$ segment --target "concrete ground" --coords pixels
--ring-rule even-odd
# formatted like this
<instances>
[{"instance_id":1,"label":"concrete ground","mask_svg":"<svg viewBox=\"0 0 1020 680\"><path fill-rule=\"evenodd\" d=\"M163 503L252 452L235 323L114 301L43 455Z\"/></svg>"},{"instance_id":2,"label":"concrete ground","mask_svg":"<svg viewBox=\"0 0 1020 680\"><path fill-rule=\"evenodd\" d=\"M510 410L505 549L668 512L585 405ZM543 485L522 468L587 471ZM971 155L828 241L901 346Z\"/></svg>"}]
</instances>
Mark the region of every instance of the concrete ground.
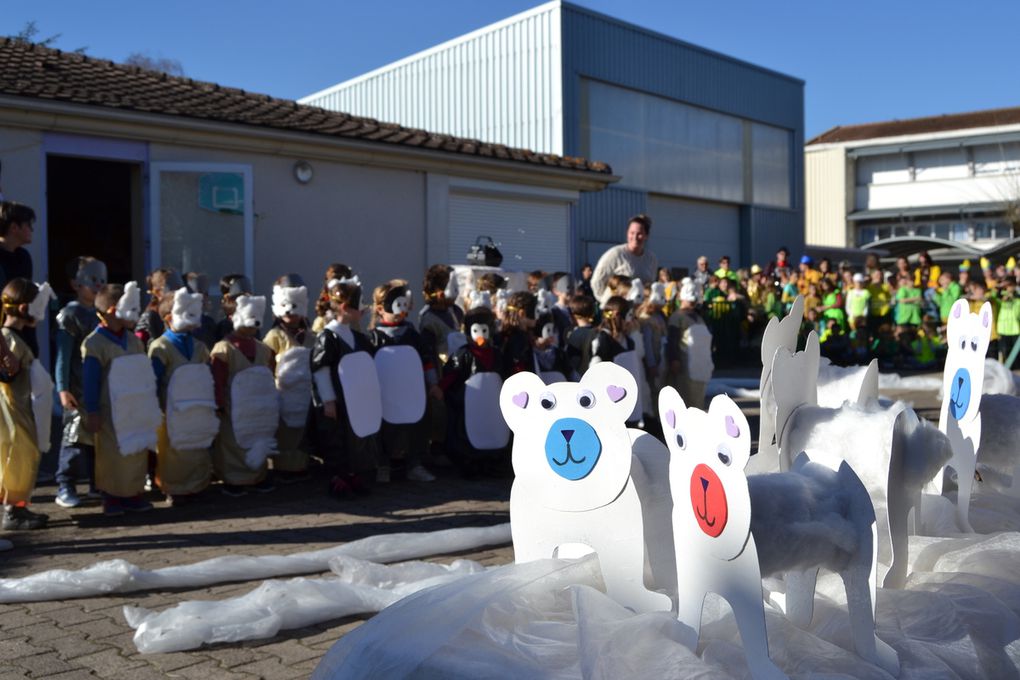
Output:
<instances>
[{"instance_id":1,"label":"concrete ground","mask_svg":"<svg viewBox=\"0 0 1020 680\"><path fill-rule=\"evenodd\" d=\"M4 534L16 547L0 555L0 577L16 577L56 568L73 569L120 557L146 569L185 564L222 555L286 554L328 547L378 533L492 525L507 522L510 480L465 480L443 473L433 484L395 482L360 500L337 501L325 495L325 479L281 487L273 494L227 498L211 487L202 501L183 507L169 507L160 502L152 513L112 519L104 519L97 504L69 511L53 505L53 485L39 487L36 509L51 515L51 527L44 531ZM32 604L0 605L0 680L31 678L70 680L80 678L193 678L200 680L307 678L327 649L365 619L354 617L284 632L268 640L212 646L189 652L139 655L121 610L126 604L160 610L183 600L216 599L242 595L260 583L246 582L169 592L147 592ZM512 561L510 545L459 554L491 566ZM907 393L894 396L914 402L922 416L938 419L934 394ZM758 402L738 399L751 421L752 431L757 431ZM449 562L450 555L433 558Z\"/></svg>"}]
</instances>

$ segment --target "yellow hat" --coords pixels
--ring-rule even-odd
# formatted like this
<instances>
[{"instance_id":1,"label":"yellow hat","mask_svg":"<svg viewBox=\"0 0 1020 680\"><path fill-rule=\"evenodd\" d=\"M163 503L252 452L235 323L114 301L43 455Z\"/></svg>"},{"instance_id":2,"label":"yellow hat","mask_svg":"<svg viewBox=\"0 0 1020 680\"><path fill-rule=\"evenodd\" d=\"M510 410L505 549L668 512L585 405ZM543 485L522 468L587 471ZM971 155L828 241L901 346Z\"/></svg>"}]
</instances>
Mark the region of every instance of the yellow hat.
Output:
<instances>
[{"instance_id":1,"label":"yellow hat","mask_svg":"<svg viewBox=\"0 0 1020 680\"><path fill-rule=\"evenodd\" d=\"M750 272L752 274L757 274L761 272L762 271L761 267L757 264L753 264L751 267Z\"/></svg>"},{"instance_id":2,"label":"yellow hat","mask_svg":"<svg viewBox=\"0 0 1020 680\"><path fill-rule=\"evenodd\" d=\"M980 265L982 270L986 270L990 268L990 261L989 259L985 257L981 257L980 260Z\"/></svg>"},{"instance_id":3,"label":"yellow hat","mask_svg":"<svg viewBox=\"0 0 1020 680\"><path fill-rule=\"evenodd\" d=\"M971 264L969 259L964 259L962 263L959 266L959 271L969 271Z\"/></svg>"},{"instance_id":4,"label":"yellow hat","mask_svg":"<svg viewBox=\"0 0 1020 680\"><path fill-rule=\"evenodd\" d=\"M1016 268L1016 261L1015 257L1011 256L1007 261L1005 267L1006 265L1007 270L1012 270Z\"/></svg>"}]
</instances>

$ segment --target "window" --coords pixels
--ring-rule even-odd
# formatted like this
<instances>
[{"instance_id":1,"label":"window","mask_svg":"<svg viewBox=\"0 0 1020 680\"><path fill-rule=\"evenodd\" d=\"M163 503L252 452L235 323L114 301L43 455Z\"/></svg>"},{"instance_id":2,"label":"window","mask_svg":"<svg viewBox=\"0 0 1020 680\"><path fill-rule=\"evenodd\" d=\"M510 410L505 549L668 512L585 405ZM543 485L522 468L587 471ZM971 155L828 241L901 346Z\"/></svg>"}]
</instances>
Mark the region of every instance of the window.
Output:
<instances>
[{"instance_id":1,"label":"window","mask_svg":"<svg viewBox=\"0 0 1020 680\"><path fill-rule=\"evenodd\" d=\"M993 145L985 145L973 147L972 152L975 175L988 175L1020 172L1020 143L1016 142Z\"/></svg>"},{"instance_id":2,"label":"window","mask_svg":"<svg viewBox=\"0 0 1020 680\"><path fill-rule=\"evenodd\" d=\"M968 176L967 156L964 150L960 148L952 148L913 152L914 166L917 180L931 180L940 179L963 178Z\"/></svg>"},{"instance_id":3,"label":"window","mask_svg":"<svg viewBox=\"0 0 1020 680\"><path fill-rule=\"evenodd\" d=\"M985 221L974 223L974 240L991 239L1000 239L1011 238L1012 234L1012 228L1007 223L998 220L996 221Z\"/></svg>"},{"instance_id":4,"label":"window","mask_svg":"<svg viewBox=\"0 0 1020 680\"><path fill-rule=\"evenodd\" d=\"M966 241L970 240L968 225L967 223L959 222L949 224L949 239L957 241Z\"/></svg>"},{"instance_id":5,"label":"window","mask_svg":"<svg viewBox=\"0 0 1020 680\"><path fill-rule=\"evenodd\" d=\"M914 228L913 232L915 236L929 237L933 235L933 225L929 224L916 224Z\"/></svg>"},{"instance_id":6,"label":"window","mask_svg":"<svg viewBox=\"0 0 1020 680\"><path fill-rule=\"evenodd\" d=\"M946 239L950 239L950 225L947 223L938 223L934 225L934 229L933 236L937 238Z\"/></svg>"},{"instance_id":7,"label":"window","mask_svg":"<svg viewBox=\"0 0 1020 680\"><path fill-rule=\"evenodd\" d=\"M876 241L878 238L877 229L874 227L861 227L858 232L858 245L864 245Z\"/></svg>"}]
</instances>

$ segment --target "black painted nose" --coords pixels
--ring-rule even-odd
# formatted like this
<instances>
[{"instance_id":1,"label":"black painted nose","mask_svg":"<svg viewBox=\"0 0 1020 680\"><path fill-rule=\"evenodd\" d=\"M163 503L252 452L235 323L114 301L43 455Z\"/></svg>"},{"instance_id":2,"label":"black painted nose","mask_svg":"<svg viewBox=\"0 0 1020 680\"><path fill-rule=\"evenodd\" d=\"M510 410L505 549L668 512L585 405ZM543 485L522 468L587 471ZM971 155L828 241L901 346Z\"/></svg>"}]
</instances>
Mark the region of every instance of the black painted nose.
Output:
<instances>
[{"instance_id":1,"label":"black painted nose","mask_svg":"<svg viewBox=\"0 0 1020 680\"><path fill-rule=\"evenodd\" d=\"M569 443L575 431L576 430L561 430L561 432L565 439L567 443Z\"/></svg>"},{"instance_id":2,"label":"black painted nose","mask_svg":"<svg viewBox=\"0 0 1020 680\"><path fill-rule=\"evenodd\" d=\"M707 489L709 485L709 481L706 479L702 477L701 479L701 483L703 488L703 491L707 491Z\"/></svg>"},{"instance_id":3,"label":"black painted nose","mask_svg":"<svg viewBox=\"0 0 1020 680\"><path fill-rule=\"evenodd\" d=\"M959 377L961 378L958 378L958 386L961 388L964 382L964 381L963 377Z\"/></svg>"}]
</instances>

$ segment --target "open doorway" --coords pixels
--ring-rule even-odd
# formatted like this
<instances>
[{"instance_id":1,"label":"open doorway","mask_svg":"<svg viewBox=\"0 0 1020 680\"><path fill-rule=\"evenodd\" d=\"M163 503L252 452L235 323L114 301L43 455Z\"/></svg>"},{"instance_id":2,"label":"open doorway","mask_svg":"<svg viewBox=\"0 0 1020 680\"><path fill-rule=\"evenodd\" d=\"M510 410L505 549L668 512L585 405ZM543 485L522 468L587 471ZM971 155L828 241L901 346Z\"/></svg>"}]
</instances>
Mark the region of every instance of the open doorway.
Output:
<instances>
[{"instance_id":1,"label":"open doorway","mask_svg":"<svg viewBox=\"0 0 1020 680\"><path fill-rule=\"evenodd\" d=\"M118 283L144 279L144 251L141 179L141 165L137 163L53 155L47 156L47 220L49 281L64 303L72 295L66 270L71 258L81 255L91 255L107 263L109 281Z\"/></svg>"}]
</instances>

